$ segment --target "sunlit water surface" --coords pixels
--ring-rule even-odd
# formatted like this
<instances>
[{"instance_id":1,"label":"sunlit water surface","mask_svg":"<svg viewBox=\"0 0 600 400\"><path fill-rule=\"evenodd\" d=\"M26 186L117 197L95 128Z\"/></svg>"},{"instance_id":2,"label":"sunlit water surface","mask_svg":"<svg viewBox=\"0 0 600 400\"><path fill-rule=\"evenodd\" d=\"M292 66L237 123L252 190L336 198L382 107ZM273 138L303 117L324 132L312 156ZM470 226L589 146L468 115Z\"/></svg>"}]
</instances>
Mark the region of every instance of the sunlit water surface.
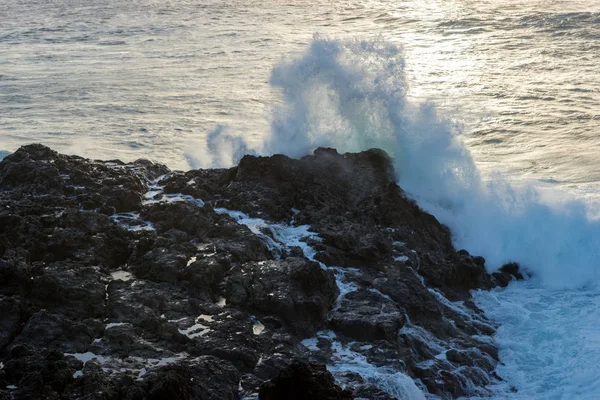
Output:
<instances>
[{"instance_id":1,"label":"sunlit water surface","mask_svg":"<svg viewBox=\"0 0 600 400\"><path fill-rule=\"evenodd\" d=\"M510 0L332 1L146 0L3 0L0 4L0 157L26 143L41 142L61 151L99 158L149 158L179 169L190 168L189 155L206 146L206 136L220 126L258 149L269 134L273 110L283 101L281 89L270 85L272 67L306 50L316 33L338 39L381 39L402 45L411 102L432 101L446 116L464 127L462 137L485 178L498 171L514 182L534 180L538 186L558 188L595 203L600 192L600 2L596 0ZM477 303L500 325L496 339L501 346L499 374L519 390L516 394L499 390L498 399L597 399L600 395L600 339L595 330L600 322L600 293L597 289L598 241L600 225L567 208L555 214L534 202L517 209L517 216L470 209L470 220L457 225L468 230L472 220L484 228L471 238L481 238L487 224L493 240L506 244L506 251L528 256L533 265L538 257L538 279L503 290L476 294ZM463 204L485 206L486 200ZM491 243L484 243L480 252L485 253ZM574 286L573 282L585 282L584 288ZM553 268L543 269L546 260Z\"/></svg>"},{"instance_id":2,"label":"sunlit water surface","mask_svg":"<svg viewBox=\"0 0 600 400\"><path fill-rule=\"evenodd\" d=\"M13 151L21 144L39 141L60 149L100 157L149 157L179 169L188 167L181 154L219 124L228 124L230 131L258 144L269 128L271 109L280 96L268 83L270 71L278 61L304 49L316 32L333 37L371 38L379 35L404 47L410 96L433 101L452 117L465 124L465 139L483 170L497 169L522 177L542 179L583 189L600 178L600 163L596 162L600 143L597 133L600 123L600 1L499 0L343 1L282 1L195 0L159 1L3 0L0 9L0 149Z\"/></svg>"}]
</instances>

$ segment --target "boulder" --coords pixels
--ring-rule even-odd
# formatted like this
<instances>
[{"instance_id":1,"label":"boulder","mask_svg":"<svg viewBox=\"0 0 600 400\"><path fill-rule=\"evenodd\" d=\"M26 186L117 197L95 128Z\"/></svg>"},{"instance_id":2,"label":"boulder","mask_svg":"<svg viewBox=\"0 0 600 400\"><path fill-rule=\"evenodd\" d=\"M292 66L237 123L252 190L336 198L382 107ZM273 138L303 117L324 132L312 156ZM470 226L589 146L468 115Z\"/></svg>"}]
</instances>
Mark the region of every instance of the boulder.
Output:
<instances>
[{"instance_id":1,"label":"boulder","mask_svg":"<svg viewBox=\"0 0 600 400\"><path fill-rule=\"evenodd\" d=\"M271 260L245 264L225 279L226 297L229 303L249 310L256 313L274 315L286 323L290 328L292 332L302 336L310 336L325 324L328 312L333 305L339 292L332 272L323 270L317 263L304 259L291 257L284 260Z\"/></svg>"},{"instance_id":2,"label":"boulder","mask_svg":"<svg viewBox=\"0 0 600 400\"><path fill-rule=\"evenodd\" d=\"M324 365L310 364L299 362L294 362L288 367L281 370L278 375L260 387L259 400L277 400L281 399L298 400L310 399L339 400L354 399L350 391L343 390L335 384L333 376L329 373Z\"/></svg>"}]
</instances>

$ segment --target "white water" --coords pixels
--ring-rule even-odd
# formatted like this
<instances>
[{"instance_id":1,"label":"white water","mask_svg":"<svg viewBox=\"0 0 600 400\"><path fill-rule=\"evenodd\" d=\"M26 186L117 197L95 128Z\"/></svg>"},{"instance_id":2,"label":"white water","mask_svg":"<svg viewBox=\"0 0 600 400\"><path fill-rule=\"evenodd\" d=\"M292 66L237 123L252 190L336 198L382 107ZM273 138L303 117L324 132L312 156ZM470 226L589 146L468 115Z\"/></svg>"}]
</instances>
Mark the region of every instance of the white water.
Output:
<instances>
[{"instance_id":1,"label":"white water","mask_svg":"<svg viewBox=\"0 0 600 400\"><path fill-rule=\"evenodd\" d=\"M532 282L511 284L506 290L489 292L480 292L475 295L477 303L484 309L488 315L501 324L496 336L497 341L500 346L500 357L504 364L498 367L498 372L510 384L519 389L517 393L503 393L504 386L499 388L498 399L530 400L565 399L597 400L600 393L600 332L597 325L600 320L600 292L596 289L558 290L550 290L542 288Z\"/></svg>"},{"instance_id":2,"label":"white water","mask_svg":"<svg viewBox=\"0 0 600 400\"><path fill-rule=\"evenodd\" d=\"M399 182L425 207L453 229L456 245L485 256L491 269L509 260L520 262L535 275L529 283L510 286L506 291L480 294L477 299L489 315L502 324L498 334L504 366L498 372L521 391L510 398L599 398L594 360L600 346L592 328L600 321L597 311L600 224L592 218L597 208L582 199L598 199L599 80L598 73L599 1L474 1L346 2L342 6L308 2L280 5L214 1L147 2L9 1L0 4L0 97L0 157L22 144L38 141L87 156L132 159L144 155L179 167L230 164L246 152L283 152L296 157L318 145L334 146L343 151L382 147L395 156ZM380 37L384 39L356 41L309 39L315 30L342 37ZM132 214L114 217L122 223L137 219ZM132 229L152 229L151 224L126 224ZM270 78L269 70L283 54L290 58L274 67ZM442 114L432 105L417 99L434 99ZM578 196L556 192L555 188L568 189ZM270 136L263 135L271 123Z\"/></svg>"},{"instance_id":3,"label":"white water","mask_svg":"<svg viewBox=\"0 0 600 400\"><path fill-rule=\"evenodd\" d=\"M327 366L334 376L342 377L344 373L357 373L364 378L365 382L373 385L385 391L392 396L399 399L422 400L426 399L423 393L416 385L411 378L406 375L391 368L378 367L368 362L367 357L352 350L351 347L353 343L349 343L345 345L336 340L336 335L331 331L320 331L315 338L307 339L301 343L311 351L318 351L317 342L317 337L324 337L331 340L332 364Z\"/></svg>"},{"instance_id":4,"label":"white water","mask_svg":"<svg viewBox=\"0 0 600 400\"><path fill-rule=\"evenodd\" d=\"M318 351L317 341L319 337L325 337L331 340L332 362L327 367L333 375L342 378L344 374L350 372L359 374L369 383L400 399L425 400L424 394L410 377L400 371L390 368L378 367L368 362L367 358L363 355L354 351L350 348L353 343L343 344L336 340L336 334L331 331L322 331L317 333L315 337L303 340L301 344L311 351ZM275 255L280 255L284 249L289 250L294 247L299 247L307 258L320 264L322 268L334 270L339 293L336 307L339 307L342 298L352 291L358 290L358 286L352 282L348 282L346 273L358 272L353 268L329 267L322 263L315 260L316 250L306 243L308 239L321 240L316 233L310 231L310 226L306 225L294 226L294 220L299 211L293 210L295 214L290 224L281 223L271 224L259 218L252 218L241 212L217 207L216 212L230 215L240 224L247 226L252 232L260 236ZM252 319L254 323L253 330L254 335L260 335L265 330L265 326L253 316ZM265 229L270 231L274 239L264 233ZM383 294L375 290L381 296L388 297Z\"/></svg>"},{"instance_id":5,"label":"white water","mask_svg":"<svg viewBox=\"0 0 600 400\"><path fill-rule=\"evenodd\" d=\"M554 398L591 398L598 395L595 369L582 356L588 347L600 352L597 336L589 335L589 326L597 323L593 298L600 294L597 290L600 255L600 223L594 219L588 205L583 201L552 189L536 187L532 184L514 184L498 173L490 179L483 179L470 153L461 140L457 126L438 115L434 105L413 103L407 99L404 78L404 60L398 48L384 41L344 41L315 38L309 49L297 58L283 63L273 70L272 82L282 88L286 101L275 111L272 133L258 152L270 153L278 152L298 157L318 146L330 146L346 152L375 147L383 148L394 156L399 182L420 204L453 230L455 246L486 257L489 269L494 270L506 262L517 261L533 275L527 287L487 295L507 302L494 305L484 294L478 298L482 308L502 325L498 334L502 360L507 365L498 371L520 391L518 396L549 396ZM561 335L542 321L527 321L513 326L511 301L519 307L546 308L546 318L564 329ZM591 310L589 320L574 324L564 317L571 307L583 307ZM556 361L551 363L539 353L556 351ZM543 339L548 333L554 339L548 349ZM581 366L575 377L569 365ZM560 382L556 391L547 381ZM511 348L511 339L523 347ZM499 390L499 397L505 396L505 387ZM513 301L509 296L512 291L518 292ZM576 340L570 342L567 329Z\"/></svg>"}]
</instances>

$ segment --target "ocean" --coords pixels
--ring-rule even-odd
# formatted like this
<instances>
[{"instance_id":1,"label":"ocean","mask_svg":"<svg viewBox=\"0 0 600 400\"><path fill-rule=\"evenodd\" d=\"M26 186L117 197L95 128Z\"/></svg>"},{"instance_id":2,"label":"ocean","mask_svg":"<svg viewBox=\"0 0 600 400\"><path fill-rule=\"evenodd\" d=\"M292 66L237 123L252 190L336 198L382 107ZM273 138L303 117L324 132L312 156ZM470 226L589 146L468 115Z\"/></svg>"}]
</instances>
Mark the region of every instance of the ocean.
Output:
<instances>
[{"instance_id":1,"label":"ocean","mask_svg":"<svg viewBox=\"0 0 600 400\"><path fill-rule=\"evenodd\" d=\"M283 153L297 158L322 145L349 152L380 146L394 157L400 185L427 210L453 230L455 246L485 257L490 271L511 260L523 264L531 279L510 285L507 289L475 293L476 302L499 327L496 337L502 362L497 371L506 382L496 388L498 399L596 399L600 397L600 280L600 161L600 0L511 0L313 1L165 0L99 1L67 0L3 0L0 6L0 158L24 144L39 142L63 152L95 158L132 160L145 157L177 169L233 165L243 154Z\"/></svg>"}]
</instances>

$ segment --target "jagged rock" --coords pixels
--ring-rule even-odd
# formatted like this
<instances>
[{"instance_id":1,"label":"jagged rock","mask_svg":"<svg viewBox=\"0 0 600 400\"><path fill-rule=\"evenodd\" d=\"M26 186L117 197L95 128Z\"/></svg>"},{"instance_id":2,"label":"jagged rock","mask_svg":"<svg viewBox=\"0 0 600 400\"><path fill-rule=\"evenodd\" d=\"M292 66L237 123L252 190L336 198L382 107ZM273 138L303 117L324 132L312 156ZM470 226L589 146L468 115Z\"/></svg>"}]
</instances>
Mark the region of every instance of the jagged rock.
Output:
<instances>
[{"instance_id":1,"label":"jagged rock","mask_svg":"<svg viewBox=\"0 0 600 400\"><path fill-rule=\"evenodd\" d=\"M163 367L151 373L146 382L148 389L146 398L156 400L166 399L199 400L233 400L237 398L238 384L240 380L240 374L230 363L211 356L204 356L184 364Z\"/></svg>"},{"instance_id":2,"label":"jagged rock","mask_svg":"<svg viewBox=\"0 0 600 400\"><path fill-rule=\"evenodd\" d=\"M266 261L255 263L246 263L238 270L225 279L227 301L233 304L257 312L274 315L278 317L289 325L292 332L304 336L311 336L324 325L328 313L339 293L333 274L327 271L323 271L317 263L297 258L290 258L283 260Z\"/></svg>"},{"instance_id":3,"label":"jagged rock","mask_svg":"<svg viewBox=\"0 0 600 400\"><path fill-rule=\"evenodd\" d=\"M387 299L376 293L365 290L351 292L343 298L339 306L332 315L330 322L332 328L350 338L369 342L381 340L396 341L398 333L406 321L405 316L392 301Z\"/></svg>"},{"instance_id":4,"label":"jagged rock","mask_svg":"<svg viewBox=\"0 0 600 400\"><path fill-rule=\"evenodd\" d=\"M384 391L375 387L372 385L359 385L353 392L353 396L356 398L366 399L373 400L397 400Z\"/></svg>"},{"instance_id":5,"label":"jagged rock","mask_svg":"<svg viewBox=\"0 0 600 400\"><path fill-rule=\"evenodd\" d=\"M311 399L338 400L353 399L351 392L342 390L339 386L335 385L333 376L327 370L324 365L310 364L295 362L288 367L284 368L277 376L261 386L259 394L259 400L276 400L283 399L296 400Z\"/></svg>"},{"instance_id":6,"label":"jagged rock","mask_svg":"<svg viewBox=\"0 0 600 400\"><path fill-rule=\"evenodd\" d=\"M76 362L74 363L65 358L61 352L57 351L37 350L25 345L16 345L11 350L5 362L6 381L19 389L13 394L14 398L59 398L59 393L69 386L74 380L73 375L78 366Z\"/></svg>"},{"instance_id":7,"label":"jagged rock","mask_svg":"<svg viewBox=\"0 0 600 400\"><path fill-rule=\"evenodd\" d=\"M16 337L12 345L22 344L26 344L39 349L50 349L73 353L84 352L88 349L93 338L93 334L85 324L76 322L61 315L54 314L42 309L29 318L22 330Z\"/></svg>"},{"instance_id":8,"label":"jagged rock","mask_svg":"<svg viewBox=\"0 0 600 400\"><path fill-rule=\"evenodd\" d=\"M500 379L493 372L498 359L497 347L483 337L493 335L494 329L469 298L472 289L486 289L522 278L516 265L508 265L491 277L485 270L484 259L453 248L449 230L417 206L398 186L390 158L379 149L344 155L333 149L320 149L298 161L279 154L271 157L245 156L235 168L170 172L165 166L141 159L131 163L92 160L63 155L39 144L23 147L0 162L0 363L0 398L179 399L233 399L260 394L261 398L353 398L390 399L392 390L362 376L360 368L352 369L351 354L378 371L409 375L442 399L489 394L485 386ZM341 391L323 365L335 364L341 351L346 352L349 370L333 374L347 390Z\"/></svg>"},{"instance_id":9,"label":"jagged rock","mask_svg":"<svg viewBox=\"0 0 600 400\"><path fill-rule=\"evenodd\" d=\"M71 262L58 262L41 267L41 274L31 278L31 296L33 301L41 307L60 313L69 318L98 318L104 315L105 286L106 276L100 272L98 268L80 266Z\"/></svg>"},{"instance_id":10,"label":"jagged rock","mask_svg":"<svg viewBox=\"0 0 600 400\"><path fill-rule=\"evenodd\" d=\"M217 217L215 213L206 209L195 206L185 203L174 203L172 204L156 204L145 210L143 214L143 217L154 223L159 232L165 232L171 229L177 229L192 235L201 237L206 235L214 224Z\"/></svg>"},{"instance_id":11,"label":"jagged rock","mask_svg":"<svg viewBox=\"0 0 600 400\"><path fill-rule=\"evenodd\" d=\"M136 277L151 280L157 282L161 282L176 283L178 279L178 275L183 271L189 257L184 253L167 249L162 247L158 247L153 249L144 255L140 263L132 267Z\"/></svg>"},{"instance_id":12,"label":"jagged rock","mask_svg":"<svg viewBox=\"0 0 600 400\"><path fill-rule=\"evenodd\" d=\"M498 272L493 273L493 277L497 285L501 287L506 287L513 279L520 280L524 279L523 275L519 272L520 268L517 263L509 263L502 266Z\"/></svg>"},{"instance_id":13,"label":"jagged rock","mask_svg":"<svg viewBox=\"0 0 600 400\"><path fill-rule=\"evenodd\" d=\"M22 320L22 311L20 305L21 300L17 297L13 298L0 295L0 349L3 348L12 341L21 328Z\"/></svg>"}]
</instances>

